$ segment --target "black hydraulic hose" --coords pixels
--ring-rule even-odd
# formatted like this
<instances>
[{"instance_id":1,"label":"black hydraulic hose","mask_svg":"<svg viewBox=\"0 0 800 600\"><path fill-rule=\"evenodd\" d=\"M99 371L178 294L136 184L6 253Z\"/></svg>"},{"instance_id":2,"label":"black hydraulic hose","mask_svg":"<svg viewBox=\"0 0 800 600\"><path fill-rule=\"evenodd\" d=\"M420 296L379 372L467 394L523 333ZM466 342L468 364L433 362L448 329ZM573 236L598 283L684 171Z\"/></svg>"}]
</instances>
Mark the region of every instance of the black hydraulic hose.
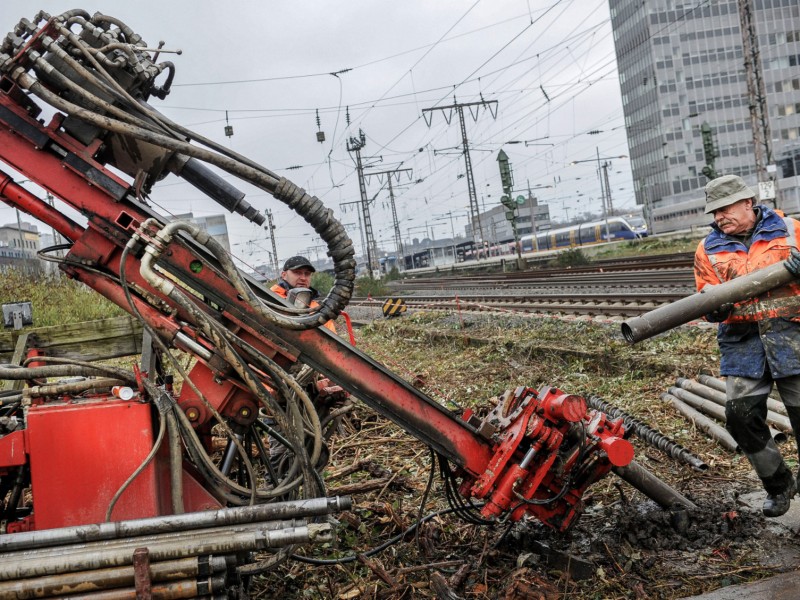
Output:
<instances>
[{"instance_id":1,"label":"black hydraulic hose","mask_svg":"<svg viewBox=\"0 0 800 600\"><path fill-rule=\"evenodd\" d=\"M141 262L140 272L147 281L157 289L172 299L190 313L202 332L223 355L232 367L265 407L269 408L274 402L272 395L268 392L255 374L226 339L227 330L211 319L195 305L193 301L177 287L157 273L152 267L153 261L158 259L163 249L149 243ZM303 439L302 420L296 403L287 401L287 406L290 410L293 423L283 417L281 412L276 412L276 417L296 449L295 456L299 461L306 486L311 486L311 478L314 471L311 463L316 461L321 445L321 434L317 417L312 405L309 409L312 417L316 418L314 451L310 461L303 451ZM156 238L165 244L169 244L175 231L185 230L199 242L208 246L212 253L219 254L224 267L229 262L231 278L244 284L230 260L222 251L220 245L195 226L187 223L173 222L162 229L156 234ZM282 376L274 380L283 398L290 398ZM125 247L129 250L139 237L137 233ZM145 228L151 223L145 222L141 227ZM292 428L292 423L297 429L296 433Z\"/></svg>"},{"instance_id":2,"label":"black hydraulic hose","mask_svg":"<svg viewBox=\"0 0 800 600\"><path fill-rule=\"evenodd\" d=\"M124 380L113 378L89 378L81 381L64 383L55 382L51 384L43 384L29 387L25 391L24 395L28 397L43 397L67 394L81 394L87 391L104 389L108 390L114 386L126 384Z\"/></svg>"},{"instance_id":3,"label":"black hydraulic hose","mask_svg":"<svg viewBox=\"0 0 800 600\"><path fill-rule=\"evenodd\" d=\"M318 301L320 305L316 318L300 318L300 323L295 323L295 328L308 328L317 327L337 317L347 304L352 295L355 276L354 248L343 226L321 202L285 178L276 179L262 171L164 134L131 125L94 112L67 101L47 89L37 81L25 73L21 73L17 80L20 86L29 90L54 107L98 127L123 135L129 135L138 139L206 161L232 174L243 178L285 203L303 217L328 246L328 253L334 262L334 285L326 297Z\"/></svg>"},{"instance_id":4,"label":"black hydraulic hose","mask_svg":"<svg viewBox=\"0 0 800 600\"><path fill-rule=\"evenodd\" d=\"M95 375L99 373L107 373L107 370L99 367L66 364L60 365L46 366L31 368L17 368L13 369L0 367L0 379L13 380L29 380L41 378L72 376L78 376ZM130 382L135 381L135 378L129 377L123 377L124 380ZM37 357L38 360L43 357Z\"/></svg>"},{"instance_id":5,"label":"black hydraulic hose","mask_svg":"<svg viewBox=\"0 0 800 600\"><path fill-rule=\"evenodd\" d=\"M344 564L356 561L359 555L370 557L378 554L393 545L399 542L409 534L413 532L423 524L439 516L447 514L460 512L458 508L451 507L431 513L416 521L404 531L394 536L378 546L360 554L347 556L336 559L317 559L294 554L289 558L299 562L318 566ZM238 572L245 574L247 573L246 567L241 567Z\"/></svg>"},{"instance_id":6,"label":"black hydraulic hose","mask_svg":"<svg viewBox=\"0 0 800 600\"><path fill-rule=\"evenodd\" d=\"M124 40L129 44L135 45L139 47L146 47L146 44L142 40L141 36L137 34L125 23L119 19L111 16L99 13L95 13L91 18L90 21L93 25L100 26L101 29L107 30L108 29L98 24L111 24L117 26L124 37Z\"/></svg>"},{"instance_id":7,"label":"black hydraulic hose","mask_svg":"<svg viewBox=\"0 0 800 600\"><path fill-rule=\"evenodd\" d=\"M683 446L654 429L635 417L616 407L596 396L586 396L588 406L596 410L603 412L613 418L621 418L626 428L626 433L631 432L648 444L660 450L669 456L690 466L699 471L707 471L709 467L704 461Z\"/></svg>"},{"instance_id":8,"label":"black hydraulic hose","mask_svg":"<svg viewBox=\"0 0 800 600\"><path fill-rule=\"evenodd\" d=\"M201 138L195 134L179 135L165 128L164 117L146 105L130 106L131 110L143 111L154 121L153 125L140 126L130 125L95 112L96 103L89 103L89 108L71 103L51 92L22 70L16 70L13 75L20 85L28 89L56 108L103 129L125 136L129 135L158 146L209 162L266 190L298 212L315 230L329 247L329 254L334 260L335 282L331 292L320 302L322 315L327 320L335 317L344 307L352 294L355 262L352 244L343 227L321 203L290 182L249 161L227 158L225 154L220 155L219 145L215 145L217 154L196 147L184 140ZM77 57L81 57L93 67L97 74L81 70L88 83L98 80L97 73L103 76L101 87L117 91L130 103L139 104L98 61L98 57L105 59L104 55L90 48L81 38L61 24L62 39L54 41L45 36L42 43L51 52L63 51L60 45L69 46ZM136 78L141 80L156 71L164 70L164 65L156 66L146 59L133 64L129 55L129 66ZM132 30L117 20L101 15L95 21L80 23L87 31L94 30L96 22L110 22L120 27L126 37L133 36L139 46L144 45ZM95 32L101 41L112 45L117 43L117 38L103 31ZM54 21L60 25L64 19L86 19L83 13L65 13ZM36 57L32 47L29 54Z\"/></svg>"},{"instance_id":9,"label":"black hydraulic hose","mask_svg":"<svg viewBox=\"0 0 800 600\"><path fill-rule=\"evenodd\" d=\"M26 359L22 364L26 366L32 362L47 362L56 363L62 365L72 365L94 370L112 377L123 380L128 383L135 384L136 380L135 374L131 371L125 369L68 358L45 356L38 356Z\"/></svg>"},{"instance_id":10,"label":"black hydraulic hose","mask_svg":"<svg viewBox=\"0 0 800 600\"><path fill-rule=\"evenodd\" d=\"M27 478L27 473L29 469L29 465L24 465L20 467L14 482L9 500L5 507L5 511L4 520L10 521L16 518L15 512L17 508L25 486Z\"/></svg>"},{"instance_id":11,"label":"black hydraulic hose","mask_svg":"<svg viewBox=\"0 0 800 600\"><path fill-rule=\"evenodd\" d=\"M215 417L220 425L233 440L234 435L229 426L218 412L208 401L203 393L194 383L157 333L147 322L137 308L133 300L126 278L126 261L131 248L129 243L123 250L120 260L119 274L121 286L132 313L149 333L153 341L169 359L186 384L188 384L205 406ZM191 424L183 411L176 411L186 445L188 451L197 468L203 472L207 482L219 496L234 504L242 504L241 499L230 491L226 478L214 470L214 466L204 449ZM254 485L250 491L250 503L254 503L256 492ZM244 454L245 450L239 442L235 440L240 453Z\"/></svg>"}]
</instances>

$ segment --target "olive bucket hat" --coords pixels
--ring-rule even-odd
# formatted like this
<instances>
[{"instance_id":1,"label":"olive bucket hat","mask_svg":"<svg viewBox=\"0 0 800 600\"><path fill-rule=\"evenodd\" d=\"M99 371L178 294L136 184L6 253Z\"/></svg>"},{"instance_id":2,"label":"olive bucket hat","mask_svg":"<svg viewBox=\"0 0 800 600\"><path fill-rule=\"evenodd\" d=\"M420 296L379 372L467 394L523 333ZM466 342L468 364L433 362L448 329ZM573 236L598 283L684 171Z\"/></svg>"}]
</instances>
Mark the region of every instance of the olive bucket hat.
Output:
<instances>
[{"instance_id":1,"label":"olive bucket hat","mask_svg":"<svg viewBox=\"0 0 800 600\"><path fill-rule=\"evenodd\" d=\"M747 185L741 177L734 175L724 175L709 182L705 187L706 201L705 214L709 214L716 210L726 207L738 201L756 197L756 193Z\"/></svg>"}]
</instances>

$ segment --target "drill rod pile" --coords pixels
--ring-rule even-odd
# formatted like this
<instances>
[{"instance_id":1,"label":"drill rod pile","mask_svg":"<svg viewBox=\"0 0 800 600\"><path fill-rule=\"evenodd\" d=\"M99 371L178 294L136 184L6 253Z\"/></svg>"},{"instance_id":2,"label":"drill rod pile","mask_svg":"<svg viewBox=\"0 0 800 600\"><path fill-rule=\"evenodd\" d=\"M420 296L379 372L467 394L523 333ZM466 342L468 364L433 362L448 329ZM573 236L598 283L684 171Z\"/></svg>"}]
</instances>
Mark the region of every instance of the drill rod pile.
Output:
<instances>
[{"instance_id":1,"label":"drill rod pile","mask_svg":"<svg viewBox=\"0 0 800 600\"><path fill-rule=\"evenodd\" d=\"M732 452L736 452L738 447L735 441L719 422L726 423L725 405L726 401L725 381L706 375L701 375L697 381L678 377L675 386L671 387L668 393L662 394L662 400L667 401L699 428ZM785 441L793 431L784 406L777 400L769 398L766 420L770 427L771 436L778 443Z\"/></svg>"},{"instance_id":2,"label":"drill rod pile","mask_svg":"<svg viewBox=\"0 0 800 600\"><path fill-rule=\"evenodd\" d=\"M706 415L724 424L727 420L725 412L725 394L692 380L680 378L676 381L676 386L670 387L668 393ZM778 443L786 441L786 433L774 427L774 423L780 423L782 427L788 426L788 431L791 431L791 427L788 423L788 418L770 412L767 419L772 438Z\"/></svg>"},{"instance_id":3,"label":"drill rod pile","mask_svg":"<svg viewBox=\"0 0 800 600\"><path fill-rule=\"evenodd\" d=\"M218 594L235 582L237 557L255 551L282 549L299 544L325 543L331 540L331 526L326 523L310 523L305 520L350 508L350 498L320 498L187 514L12 534L0 537L0 598L28 598L59 597L67 594L101 592L102 598L135 598L142 581L151 586L152 595L164 598L182 598Z\"/></svg>"}]
</instances>

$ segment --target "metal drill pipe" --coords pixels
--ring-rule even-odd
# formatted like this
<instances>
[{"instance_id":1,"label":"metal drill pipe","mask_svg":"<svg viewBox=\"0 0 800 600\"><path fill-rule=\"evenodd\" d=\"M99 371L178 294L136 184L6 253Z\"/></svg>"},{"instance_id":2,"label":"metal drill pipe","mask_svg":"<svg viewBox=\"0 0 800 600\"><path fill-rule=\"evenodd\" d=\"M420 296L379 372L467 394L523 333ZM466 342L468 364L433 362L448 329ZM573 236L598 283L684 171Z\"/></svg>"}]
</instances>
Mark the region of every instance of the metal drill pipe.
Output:
<instances>
[{"instance_id":1,"label":"metal drill pipe","mask_svg":"<svg viewBox=\"0 0 800 600\"><path fill-rule=\"evenodd\" d=\"M702 397L676 386L671 386L668 391L669 393L706 415L714 418L723 423L727 422L724 408L720 406L716 403L708 399Z\"/></svg>"},{"instance_id":2,"label":"metal drill pipe","mask_svg":"<svg viewBox=\"0 0 800 600\"><path fill-rule=\"evenodd\" d=\"M676 505L680 505L695 510L697 506L686 498L676 490L650 472L635 460L625 467L611 467L614 473L664 508L669 508Z\"/></svg>"},{"instance_id":3,"label":"metal drill pipe","mask_svg":"<svg viewBox=\"0 0 800 600\"><path fill-rule=\"evenodd\" d=\"M23 396L33 398L44 397L53 395L81 393L89 390L108 389L116 385L124 385L126 382L122 380L113 378L96 378L77 382L67 383L55 383L30 387L23 390Z\"/></svg>"},{"instance_id":4,"label":"metal drill pipe","mask_svg":"<svg viewBox=\"0 0 800 600\"><path fill-rule=\"evenodd\" d=\"M272 503L253 506L247 506L200 512L78 526L40 531L24 532L0 536L0 552L12 551L26 548L51 547L68 544L188 530L214 526L231 525L249 522L321 516L337 511L351 509L352 499L348 497L331 497Z\"/></svg>"},{"instance_id":5,"label":"metal drill pipe","mask_svg":"<svg viewBox=\"0 0 800 600\"><path fill-rule=\"evenodd\" d=\"M93 570L12 581L0 582L0 598L13 598L20 600L93 592L108 589L130 587L135 583L134 566ZM151 581L158 582L191 579L202 577L227 570L227 563L224 557L211 557L207 564L202 564L200 556L171 561L151 562L149 574Z\"/></svg>"},{"instance_id":6,"label":"metal drill pipe","mask_svg":"<svg viewBox=\"0 0 800 600\"><path fill-rule=\"evenodd\" d=\"M230 554L300 544L331 541L331 528L329 524L323 523L288 529L224 535L188 543L183 543L179 540L173 540L163 543L155 543L148 548L152 562L199 555ZM32 561L24 558L20 560L6 559L0 563L0 581L5 581L95 569L131 565L133 560L133 548L121 547L107 552L103 551L87 552L66 557L51 556Z\"/></svg>"},{"instance_id":7,"label":"metal drill pipe","mask_svg":"<svg viewBox=\"0 0 800 600\"><path fill-rule=\"evenodd\" d=\"M699 375L698 380L701 384L705 385L715 390L727 393L726 382L720 379L707 375ZM767 409L782 415L788 416L785 406L782 401L777 400L769 396L767 399Z\"/></svg>"},{"instance_id":8,"label":"metal drill pipe","mask_svg":"<svg viewBox=\"0 0 800 600\"><path fill-rule=\"evenodd\" d=\"M626 432L630 431L645 442L677 460L685 463L698 471L706 471L709 467L703 460L678 443L670 439L633 416L595 396L588 396L587 403L591 408L602 411L613 418L621 418L626 428Z\"/></svg>"},{"instance_id":9,"label":"metal drill pipe","mask_svg":"<svg viewBox=\"0 0 800 600\"><path fill-rule=\"evenodd\" d=\"M669 388L668 392L699 411L724 423L726 422L726 415L724 407L713 401L679 387L674 386ZM782 432L777 430L772 427L769 427L771 437L777 444L786 441L786 435Z\"/></svg>"},{"instance_id":10,"label":"metal drill pipe","mask_svg":"<svg viewBox=\"0 0 800 600\"><path fill-rule=\"evenodd\" d=\"M661 399L671 404L675 409L692 422L697 428L705 433L725 448L735 453L739 450L737 443L726 429L713 420L669 393L662 393Z\"/></svg>"},{"instance_id":11,"label":"metal drill pipe","mask_svg":"<svg viewBox=\"0 0 800 600\"><path fill-rule=\"evenodd\" d=\"M107 552L119 548L131 548L148 547L155 543L166 543L171 541L192 542L200 539L266 530L277 530L308 525L305 520L284 520L239 524L239 525L164 533L147 536L140 536L60 546L58 552L59 556L64 557L95 551ZM53 554L53 548L40 548L19 550L7 553L0 553L0 562L9 559L20 560L18 559L36 560Z\"/></svg>"},{"instance_id":12,"label":"metal drill pipe","mask_svg":"<svg viewBox=\"0 0 800 600\"><path fill-rule=\"evenodd\" d=\"M662 307L657 308L643 315L624 321L621 326L623 336L628 342L633 343L643 340L678 326L700 318L718 309L723 305L743 301L795 280L794 275L788 271L784 261L717 285L704 287L702 291Z\"/></svg>"},{"instance_id":13,"label":"metal drill pipe","mask_svg":"<svg viewBox=\"0 0 800 600\"><path fill-rule=\"evenodd\" d=\"M151 597L160 600L172 600L186 598L195 598L208 595L215 592L221 592L224 588L223 578L215 578L210 582L200 582L193 580L186 580L153 585L151 589ZM130 587L77 595L73 597L82 600L137 600L138 596L135 588Z\"/></svg>"},{"instance_id":14,"label":"metal drill pipe","mask_svg":"<svg viewBox=\"0 0 800 600\"><path fill-rule=\"evenodd\" d=\"M717 390L690 379L682 378L678 378L676 382L679 387L705 398L709 399L722 406L726 406L727 400L726 393ZM793 431L791 423L787 416L782 415L768 409L766 417L767 423L782 431L789 433Z\"/></svg>"}]
</instances>

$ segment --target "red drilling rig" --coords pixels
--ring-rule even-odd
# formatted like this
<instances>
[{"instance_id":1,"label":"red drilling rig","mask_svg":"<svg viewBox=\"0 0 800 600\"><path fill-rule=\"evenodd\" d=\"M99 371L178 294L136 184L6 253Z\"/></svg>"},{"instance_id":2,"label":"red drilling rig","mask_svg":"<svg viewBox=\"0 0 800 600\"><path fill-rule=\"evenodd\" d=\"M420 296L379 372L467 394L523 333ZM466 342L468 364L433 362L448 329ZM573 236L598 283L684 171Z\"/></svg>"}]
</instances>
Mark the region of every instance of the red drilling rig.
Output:
<instances>
[{"instance_id":1,"label":"red drilling rig","mask_svg":"<svg viewBox=\"0 0 800 600\"><path fill-rule=\"evenodd\" d=\"M634 457L620 421L588 408L584 399L552 388L519 388L506 394L488 415L454 414L321 325L341 314L352 294L355 269L353 246L343 227L322 203L283 177L167 119L149 103L168 94L176 69L126 24L110 16L75 10L54 17L40 12L32 21L23 19L0 45L0 160L85 218L80 224L0 171L0 199L57 231L66 241L59 253L43 251L67 275L107 297L143 323L146 350L140 368L130 371L74 360L55 360L33 350L21 366L0 366L2 380L25 380L26 386L0 395L0 576L0 593L23 598L34 587L53 595L124 587L172 589L161 597L220 596L233 588L231 573L253 573L277 563L294 546L331 537L330 525L317 517L349 506L348 498L326 498L320 472L326 456L324 431L331 414L320 410L312 378L324 377L402 428L438 455L453 512L478 523L532 516L556 530L566 530L580 514L583 491L614 467L627 467ZM181 177L228 210L261 226L265 217L209 165L260 188L295 210L324 241L335 266L335 285L315 308L295 307L239 271L221 245L195 224L169 220L151 208L149 193L167 175ZM273 560L251 564L253 550L271 549ZM175 358L176 351L193 356L192 368L185 372ZM173 390L169 370L180 376L183 385ZM108 583L124 570L127 583ZM129 387L134 394L120 394L115 386Z\"/></svg>"}]
</instances>

